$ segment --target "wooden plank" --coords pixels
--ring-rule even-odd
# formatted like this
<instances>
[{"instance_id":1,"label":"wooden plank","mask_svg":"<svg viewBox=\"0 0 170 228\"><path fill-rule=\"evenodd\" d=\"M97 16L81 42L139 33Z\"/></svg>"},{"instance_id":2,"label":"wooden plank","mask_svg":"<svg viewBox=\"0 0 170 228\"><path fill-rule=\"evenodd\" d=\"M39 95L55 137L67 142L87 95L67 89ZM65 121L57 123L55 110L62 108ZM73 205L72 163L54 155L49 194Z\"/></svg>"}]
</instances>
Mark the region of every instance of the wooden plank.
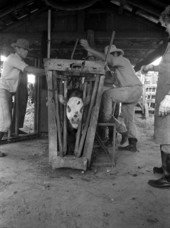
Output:
<instances>
[{"instance_id":1,"label":"wooden plank","mask_svg":"<svg viewBox=\"0 0 170 228\"><path fill-rule=\"evenodd\" d=\"M87 158L84 157L78 158L74 156L67 156L61 157L57 156L59 157L55 157L53 158L52 167L53 169L58 168L70 168L75 169L86 170L87 168Z\"/></svg>"},{"instance_id":2,"label":"wooden plank","mask_svg":"<svg viewBox=\"0 0 170 228\"><path fill-rule=\"evenodd\" d=\"M56 118L57 128L58 141L59 147L59 155L62 156L63 156L63 152L62 139L61 128L60 121L59 110L58 97L57 82L57 77L54 76L56 76L54 72L53 73L52 77L53 79L54 90L55 104L55 112L54 114Z\"/></svg>"},{"instance_id":3,"label":"wooden plank","mask_svg":"<svg viewBox=\"0 0 170 228\"><path fill-rule=\"evenodd\" d=\"M75 146L74 153L77 157L78 153L79 146L82 130L82 126L83 116L82 119L80 123L79 124L76 136L76 141ZM87 83L87 82L84 82L83 95L83 99L84 101L86 97ZM84 116L84 113L83 114Z\"/></svg>"},{"instance_id":4,"label":"wooden plank","mask_svg":"<svg viewBox=\"0 0 170 228\"><path fill-rule=\"evenodd\" d=\"M52 83L52 71L47 71L47 75L48 93L48 132L49 150L49 162L52 163L54 158L56 158L57 154L57 129L55 117L55 106L54 102L52 88L53 90Z\"/></svg>"},{"instance_id":5,"label":"wooden plank","mask_svg":"<svg viewBox=\"0 0 170 228\"><path fill-rule=\"evenodd\" d=\"M89 61L84 62L84 60L79 60L55 59L45 59L44 62L45 63L44 65L46 70L56 70L58 71L67 73L68 75L72 72L74 72L73 68L72 70L72 65L74 64L78 65L83 66L83 67L80 72L85 75L82 76L88 76L88 74L105 74L103 64L101 63ZM84 64L85 62L85 66Z\"/></svg>"},{"instance_id":6,"label":"wooden plank","mask_svg":"<svg viewBox=\"0 0 170 228\"><path fill-rule=\"evenodd\" d=\"M65 155L67 151L67 121L66 110L66 106L64 106L64 113L63 128L63 154ZM64 98L66 101L67 97L67 82L65 79L64 84Z\"/></svg>"},{"instance_id":7,"label":"wooden plank","mask_svg":"<svg viewBox=\"0 0 170 228\"><path fill-rule=\"evenodd\" d=\"M80 141L80 143L77 155L79 158L81 155L85 140L89 125L92 111L94 104L95 100L98 87L99 79L99 77L96 77L95 84L94 83L93 93L92 93L90 106L88 112L87 119L86 117L85 125L83 129L82 134Z\"/></svg>"},{"instance_id":8,"label":"wooden plank","mask_svg":"<svg viewBox=\"0 0 170 228\"><path fill-rule=\"evenodd\" d=\"M104 75L100 77L100 79L98 89L97 97L95 105L92 111L91 116L90 123L88 128L87 135L85 142L84 149L83 153L84 155L88 160L88 166L90 166L91 160L91 158L93 147L95 135L97 124L99 111L101 100L103 88L103 85L105 76Z\"/></svg>"}]
</instances>

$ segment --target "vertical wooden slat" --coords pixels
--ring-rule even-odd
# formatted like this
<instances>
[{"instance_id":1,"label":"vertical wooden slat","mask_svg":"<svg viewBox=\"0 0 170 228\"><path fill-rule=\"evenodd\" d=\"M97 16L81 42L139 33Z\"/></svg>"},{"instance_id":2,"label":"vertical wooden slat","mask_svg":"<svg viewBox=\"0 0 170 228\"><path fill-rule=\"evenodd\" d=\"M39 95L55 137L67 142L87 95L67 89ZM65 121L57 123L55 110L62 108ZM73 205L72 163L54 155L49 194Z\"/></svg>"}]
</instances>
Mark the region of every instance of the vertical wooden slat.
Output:
<instances>
[{"instance_id":1,"label":"vertical wooden slat","mask_svg":"<svg viewBox=\"0 0 170 228\"><path fill-rule=\"evenodd\" d=\"M52 93L53 88L52 83L52 71L47 71L47 75L48 93L48 128L49 152L49 162L52 163L53 159L55 159L58 154L57 151L57 129L55 115L55 106L53 96L53 91Z\"/></svg>"},{"instance_id":2,"label":"vertical wooden slat","mask_svg":"<svg viewBox=\"0 0 170 228\"><path fill-rule=\"evenodd\" d=\"M59 104L59 113L62 129L63 132L63 126L64 112L64 105L60 103ZM59 81L58 79L58 84L57 82L59 93L57 93L63 95L64 98L64 93L63 82L61 78Z\"/></svg>"},{"instance_id":3,"label":"vertical wooden slat","mask_svg":"<svg viewBox=\"0 0 170 228\"><path fill-rule=\"evenodd\" d=\"M64 106L64 113L63 128L63 154L65 155L67 151L67 123L66 110L66 106ZM67 80L65 80L64 83L64 98L66 101L67 97Z\"/></svg>"},{"instance_id":4,"label":"vertical wooden slat","mask_svg":"<svg viewBox=\"0 0 170 228\"><path fill-rule=\"evenodd\" d=\"M57 77L55 76L57 76L53 71L53 76L52 74L53 80L54 89L55 103L55 113L57 125L57 130L59 149L59 155L62 156L63 156L63 150L62 141L61 126L59 112L58 97L57 82Z\"/></svg>"},{"instance_id":5,"label":"vertical wooden slat","mask_svg":"<svg viewBox=\"0 0 170 228\"><path fill-rule=\"evenodd\" d=\"M76 141L75 146L74 153L77 157L78 154L78 151L79 145L81 134L82 127L83 115L81 121L79 124L76 136ZM83 101L84 101L86 97L87 83L88 82L84 82L83 95ZM84 116L84 113L83 114Z\"/></svg>"},{"instance_id":6,"label":"vertical wooden slat","mask_svg":"<svg viewBox=\"0 0 170 228\"><path fill-rule=\"evenodd\" d=\"M35 94L34 109L34 133L39 133L39 128L38 124L39 120L38 122L39 118L38 120L39 114L39 104L40 100L39 91L39 77L35 77L35 85L34 83ZM35 65L37 68L37 64L35 61Z\"/></svg>"},{"instance_id":7,"label":"vertical wooden slat","mask_svg":"<svg viewBox=\"0 0 170 228\"><path fill-rule=\"evenodd\" d=\"M97 124L99 111L101 100L102 92L103 90L104 76L101 76L97 75L97 78L100 79L98 88L97 92L96 101L95 105L91 113L90 123L89 126L86 139L85 142L83 153L86 158L87 156L88 161L88 165L90 165L91 161L92 149L93 151L93 146L95 135Z\"/></svg>"},{"instance_id":8,"label":"vertical wooden slat","mask_svg":"<svg viewBox=\"0 0 170 228\"><path fill-rule=\"evenodd\" d=\"M47 27L48 31L48 36L47 51L47 58L50 58L51 50L51 9L49 9L48 12L48 29Z\"/></svg>"},{"instance_id":9,"label":"vertical wooden slat","mask_svg":"<svg viewBox=\"0 0 170 228\"><path fill-rule=\"evenodd\" d=\"M93 106L95 101L97 89L98 89L99 77L96 77L95 82L93 89L91 100L90 106L88 111L87 120L86 118L84 129L83 129L81 138L79 148L77 155L79 158L81 155L83 147L87 132L89 125L91 114Z\"/></svg>"}]
</instances>

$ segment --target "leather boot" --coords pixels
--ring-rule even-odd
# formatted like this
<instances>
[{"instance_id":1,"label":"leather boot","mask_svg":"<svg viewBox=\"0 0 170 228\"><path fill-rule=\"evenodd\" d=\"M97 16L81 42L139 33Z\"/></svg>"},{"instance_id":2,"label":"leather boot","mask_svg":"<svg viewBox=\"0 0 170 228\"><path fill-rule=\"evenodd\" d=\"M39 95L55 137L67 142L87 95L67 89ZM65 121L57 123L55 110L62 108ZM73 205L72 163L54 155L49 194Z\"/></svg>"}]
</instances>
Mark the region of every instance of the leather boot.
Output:
<instances>
[{"instance_id":1,"label":"leather boot","mask_svg":"<svg viewBox=\"0 0 170 228\"><path fill-rule=\"evenodd\" d=\"M170 154L168 154L162 151L162 166L164 174L163 177L157 180L149 180L148 183L150 185L153 187L160 188L170 188Z\"/></svg>"},{"instance_id":2,"label":"leather boot","mask_svg":"<svg viewBox=\"0 0 170 228\"><path fill-rule=\"evenodd\" d=\"M133 152L137 152L138 151L136 146L137 142L137 139L135 138L128 138L129 144L128 146L124 147L118 147L119 150L124 150Z\"/></svg>"},{"instance_id":3,"label":"leather boot","mask_svg":"<svg viewBox=\"0 0 170 228\"><path fill-rule=\"evenodd\" d=\"M7 154L0 151L0 157L5 157ZM4 134L4 132L0 132L0 143L1 145L1 140Z\"/></svg>"},{"instance_id":4,"label":"leather boot","mask_svg":"<svg viewBox=\"0 0 170 228\"><path fill-rule=\"evenodd\" d=\"M163 174L163 170L162 166L160 167L153 167L153 173ZM163 155L162 154L163 154L161 150L161 159L162 161L163 159Z\"/></svg>"}]
</instances>

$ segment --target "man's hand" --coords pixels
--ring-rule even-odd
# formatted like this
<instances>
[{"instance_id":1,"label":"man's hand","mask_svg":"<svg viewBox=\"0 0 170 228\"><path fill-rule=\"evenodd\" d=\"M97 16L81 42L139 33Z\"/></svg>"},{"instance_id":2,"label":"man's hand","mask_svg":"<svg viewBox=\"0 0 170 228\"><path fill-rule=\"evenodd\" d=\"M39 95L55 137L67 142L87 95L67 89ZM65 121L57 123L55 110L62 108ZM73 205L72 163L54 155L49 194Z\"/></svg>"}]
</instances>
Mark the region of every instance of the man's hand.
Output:
<instances>
[{"instance_id":1,"label":"man's hand","mask_svg":"<svg viewBox=\"0 0 170 228\"><path fill-rule=\"evenodd\" d=\"M88 50L90 47L88 41L84 39L82 39L81 38L80 43L84 48L86 50Z\"/></svg>"},{"instance_id":2,"label":"man's hand","mask_svg":"<svg viewBox=\"0 0 170 228\"><path fill-rule=\"evenodd\" d=\"M141 73L144 74L145 74L149 71L153 71L154 66L149 64L150 65L145 65L141 67Z\"/></svg>"},{"instance_id":3,"label":"man's hand","mask_svg":"<svg viewBox=\"0 0 170 228\"><path fill-rule=\"evenodd\" d=\"M170 95L166 95L165 97L161 102L159 108L159 116L162 116L163 117L169 114L170 112Z\"/></svg>"}]
</instances>

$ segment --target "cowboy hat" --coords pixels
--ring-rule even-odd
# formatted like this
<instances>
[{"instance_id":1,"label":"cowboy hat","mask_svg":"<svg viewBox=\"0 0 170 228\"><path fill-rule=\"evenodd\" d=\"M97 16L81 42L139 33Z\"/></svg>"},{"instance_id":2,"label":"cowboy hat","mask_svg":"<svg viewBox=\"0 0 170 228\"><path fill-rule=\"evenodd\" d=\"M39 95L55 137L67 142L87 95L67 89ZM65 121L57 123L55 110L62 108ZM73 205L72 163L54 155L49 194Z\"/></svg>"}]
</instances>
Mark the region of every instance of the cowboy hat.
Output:
<instances>
[{"instance_id":1,"label":"cowboy hat","mask_svg":"<svg viewBox=\"0 0 170 228\"><path fill-rule=\"evenodd\" d=\"M15 42L17 43L12 43L11 45L13 48L18 47L28 50L30 50L29 45L29 41L25 39L19 39Z\"/></svg>"},{"instance_id":2,"label":"cowboy hat","mask_svg":"<svg viewBox=\"0 0 170 228\"><path fill-rule=\"evenodd\" d=\"M124 51L122 49L118 49L115 45L111 45L110 52L111 53L117 52L121 54L118 55L124 55ZM105 49L105 53L106 55L109 47L110 46L106 46Z\"/></svg>"}]
</instances>

